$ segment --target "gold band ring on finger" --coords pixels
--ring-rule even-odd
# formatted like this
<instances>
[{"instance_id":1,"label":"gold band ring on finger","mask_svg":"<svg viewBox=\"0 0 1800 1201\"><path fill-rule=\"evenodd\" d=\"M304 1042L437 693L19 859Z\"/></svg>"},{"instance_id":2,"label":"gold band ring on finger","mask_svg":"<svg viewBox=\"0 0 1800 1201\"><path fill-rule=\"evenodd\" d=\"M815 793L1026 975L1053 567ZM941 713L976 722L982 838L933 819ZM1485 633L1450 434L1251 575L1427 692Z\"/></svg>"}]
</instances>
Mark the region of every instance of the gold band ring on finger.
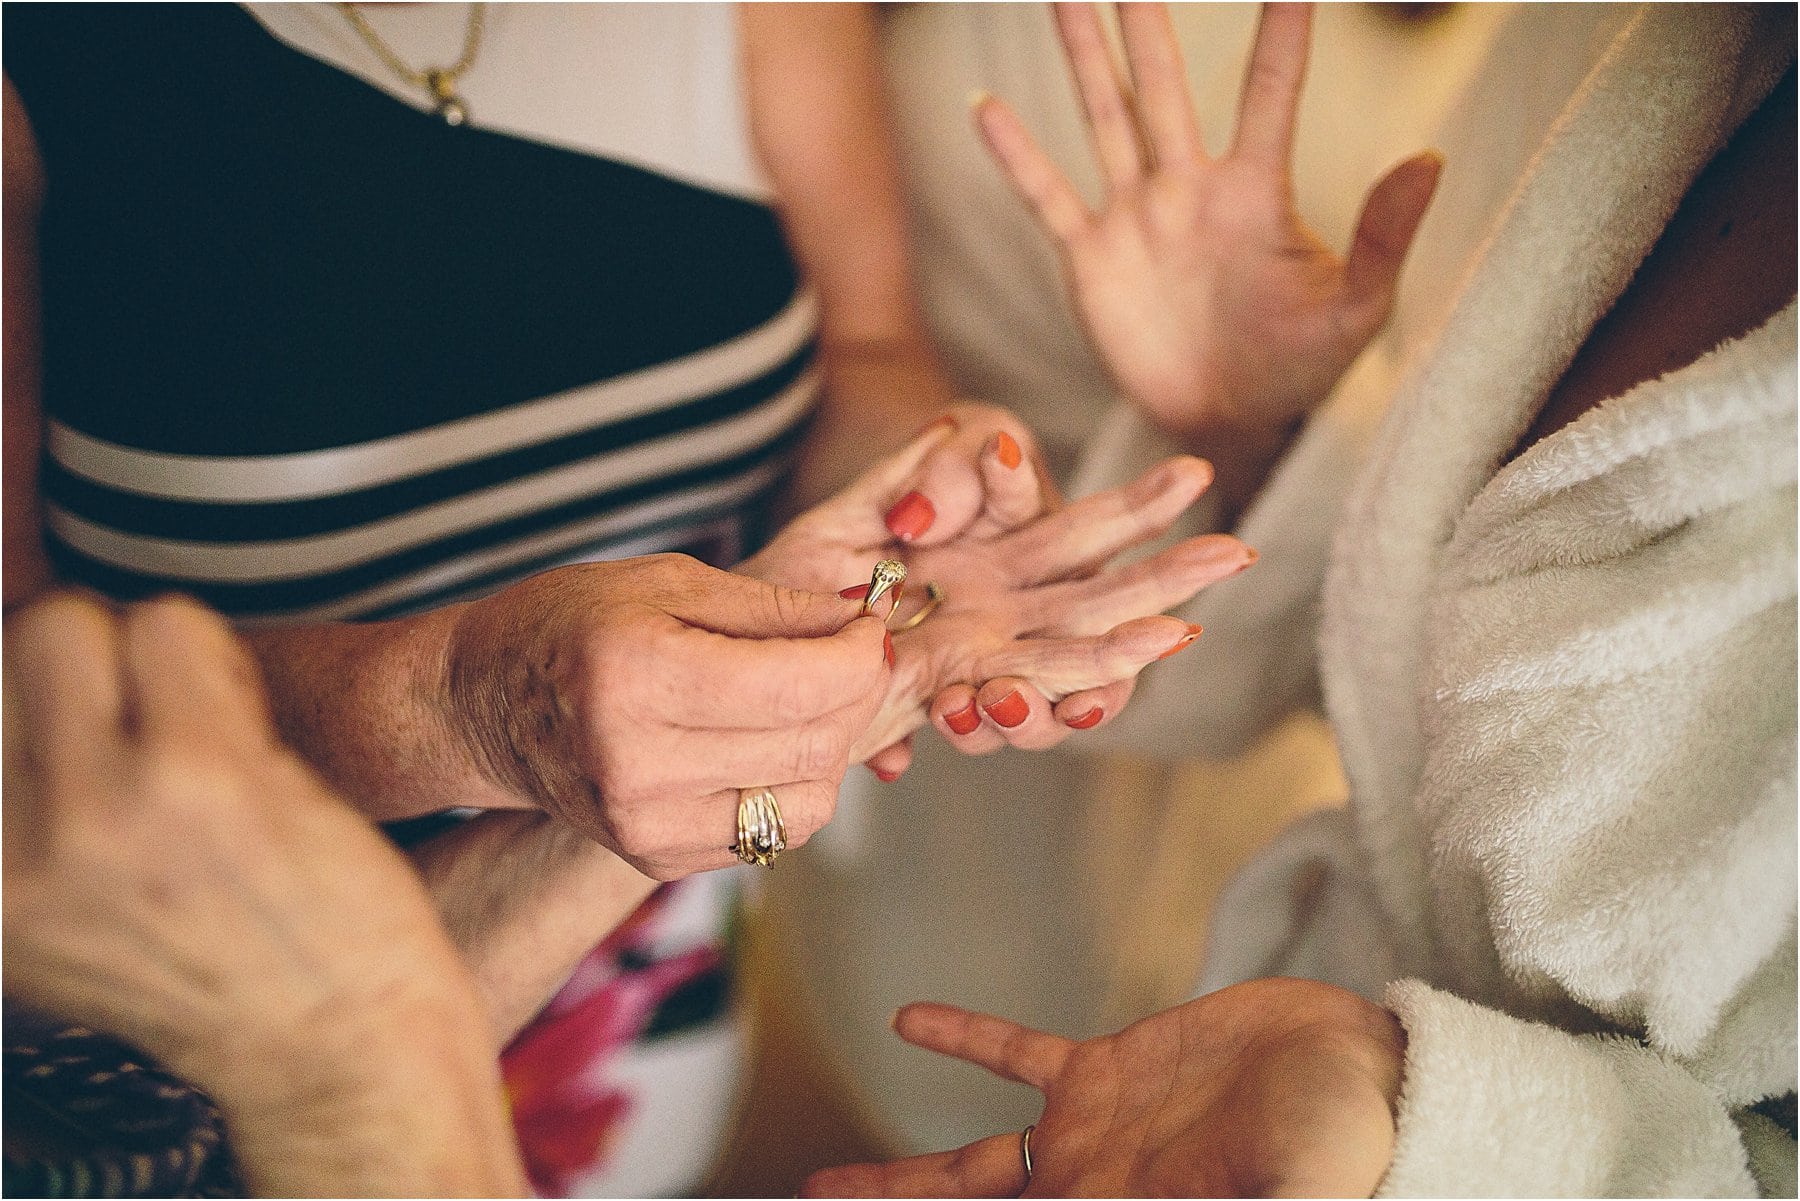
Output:
<instances>
[{"instance_id":1,"label":"gold band ring on finger","mask_svg":"<svg viewBox=\"0 0 1800 1201\"><path fill-rule=\"evenodd\" d=\"M1026 1189L1030 1186L1033 1174L1033 1161L1031 1149L1031 1137L1036 1128L1034 1123L1023 1129L1021 1136L1021 1152L1026 1179L1025 1183Z\"/></svg>"},{"instance_id":2,"label":"gold band ring on finger","mask_svg":"<svg viewBox=\"0 0 1800 1201\"><path fill-rule=\"evenodd\" d=\"M876 601L891 590L895 592L887 617L891 619L894 609L898 607L901 590L907 575L907 569L901 561L893 559L884 559L877 562L872 572L869 588L862 605L861 616L873 614Z\"/></svg>"},{"instance_id":3,"label":"gold band ring on finger","mask_svg":"<svg viewBox=\"0 0 1800 1201\"><path fill-rule=\"evenodd\" d=\"M926 600L920 609L899 626L894 628L894 632L904 632L921 624L945 600L945 594L940 586L934 582L925 584Z\"/></svg>"},{"instance_id":4,"label":"gold band ring on finger","mask_svg":"<svg viewBox=\"0 0 1800 1201\"><path fill-rule=\"evenodd\" d=\"M771 789L760 787L741 790L737 813L738 840L729 849L745 864L773 869L777 855L787 848L787 831L777 801Z\"/></svg>"}]
</instances>

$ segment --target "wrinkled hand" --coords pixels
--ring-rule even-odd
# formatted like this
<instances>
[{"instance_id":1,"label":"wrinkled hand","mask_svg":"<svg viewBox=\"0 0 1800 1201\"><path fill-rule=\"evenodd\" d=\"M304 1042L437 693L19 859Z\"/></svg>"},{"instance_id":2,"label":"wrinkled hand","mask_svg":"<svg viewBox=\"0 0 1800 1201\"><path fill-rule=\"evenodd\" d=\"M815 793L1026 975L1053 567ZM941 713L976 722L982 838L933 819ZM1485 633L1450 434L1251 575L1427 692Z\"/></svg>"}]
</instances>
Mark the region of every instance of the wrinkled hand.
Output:
<instances>
[{"instance_id":1,"label":"wrinkled hand","mask_svg":"<svg viewBox=\"0 0 1800 1201\"><path fill-rule=\"evenodd\" d=\"M1434 189L1442 160L1430 152L1407 159L1376 184L1366 201L1348 258L1341 259L1300 221L1289 176L1295 119L1306 65L1311 14L1309 5L1266 5L1245 80L1235 139L1223 157L1209 158L1195 120L1181 52L1164 5L1120 4L1118 10L1132 83L1121 80L1093 5L1056 5L1056 19L1106 185L1105 204L1093 213L1009 107L991 97L978 103L974 118L992 154L1059 249L1074 304L1115 382L1156 423L1179 438L1221 430L1250 435L1285 430L1319 403L1389 315L1398 271Z\"/></svg>"},{"instance_id":2,"label":"wrinkled hand","mask_svg":"<svg viewBox=\"0 0 1800 1201\"><path fill-rule=\"evenodd\" d=\"M1378 1186L1392 1156L1405 1036L1393 1015L1344 990L1310 981L1265 978L1228 988L1151 1016L1113 1035L1077 1043L996 1018L937 1004L908 1005L896 1017L896 1029L907 1042L981 1066L1043 1092L1046 1106L1032 1136L1033 1174L1027 1188L1017 1131L995 1136L947 1153L828 1169L809 1178L804 1196L954 1197L1056 1196L1368 1196Z\"/></svg>"},{"instance_id":3,"label":"wrinkled hand","mask_svg":"<svg viewBox=\"0 0 1800 1201\"><path fill-rule=\"evenodd\" d=\"M8 619L5 643L4 965L7 994L41 1011L123 1038L214 1097L231 1127L233 1148L255 1189L275 1195L455 1195L521 1188L480 1003L412 870L380 834L275 741L254 662L220 619L193 603L173 599L134 606L121 616L90 600L58 594ZM442 1107L421 1107L419 1096L455 1098Z\"/></svg>"},{"instance_id":4,"label":"wrinkled hand","mask_svg":"<svg viewBox=\"0 0 1800 1201\"><path fill-rule=\"evenodd\" d=\"M506 804L539 806L600 842L647 876L661 881L733 864L739 789L766 786L776 790L791 846L801 845L831 817L853 742L862 736L888 688L884 629L876 618L858 619L859 604L839 598L771 586L673 554L580 565L548 571L467 607L450 639L448 692L455 737Z\"/></svg>"},{"instance_id":5,"label":"wrinkled hand","mask_svg":"<svg viewBox=\"0 0 1800 1201\"><path fill-rule=\"evenodd\" d=\"M1233 537L1216 535L1190 539L1138 563L1108 569L1112 558L1165 532L1208 486L1212 471L1200 460L1177 456L1133 482L1026 521L994 516L994 511L1037 513L1037 501L1008 510L1012 492L1040 494L1022 457L982 458L978 466L991 494L1005 498L971 519L964 534L935 543L896 544L884 516L894 496L908 493L921 465L952 435L947 429L928 432L826 503L799 517L738 571L801 588L855 590L878 558L898 555L908 564L907 599L895 613L898 627L923 603L926 583L938 584L947 599L923 624L893 635L895 667L883 706L851 754L862 759L899 744L928 719L937 721L948 735L970 734L978 684L1008 680L1030 681L993 698L983 711L997 727L1043 730L1036 745L1048 745L1072 728L1040 711L1064 700L1069 718L1091 713L1100 694L1116 709L1134 676L1151 662L1191 642L1196 631L1173 617L1154 616L1254 561L1254 552ZM882 756L880 768L904 767L900 757ZM954 737L967 750L993 749L1000 741L984 746Z\"/></svg>"}]
</instances>

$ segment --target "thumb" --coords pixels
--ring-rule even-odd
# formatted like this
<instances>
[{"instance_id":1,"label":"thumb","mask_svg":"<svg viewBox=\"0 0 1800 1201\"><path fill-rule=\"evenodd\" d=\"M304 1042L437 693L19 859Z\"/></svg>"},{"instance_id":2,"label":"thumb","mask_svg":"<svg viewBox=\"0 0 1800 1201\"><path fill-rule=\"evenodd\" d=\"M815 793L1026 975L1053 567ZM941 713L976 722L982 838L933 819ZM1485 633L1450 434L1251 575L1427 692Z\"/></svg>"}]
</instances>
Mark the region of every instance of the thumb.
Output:
<instances>
[{"instance_id":1,"label":"thumb","mask_svg":"<svg viewBox=\"0 0 1800 1201\"><path fill-rule=\"evenodd\" d=\"M861 601L772 584L731 572L711 572L704 590L669 608L672 614L689 626L732 637L761 639L827 637L839 633L861 614Z\"/></svg>"},{"instance_id":2,"label":"thumb","mask_svg":"<svg viewBox=\"0 0 1800 1201\"><path fill-rule=\"evenodd\" d=\"M1425 151L1400 163L1374 186L1363 208L1346 267L1346 293L1350 306L1367 310L1378 319L1385 316L1397 276L1437 186L1445 160L1437 151Z\"/></svg>"}]
</instances>

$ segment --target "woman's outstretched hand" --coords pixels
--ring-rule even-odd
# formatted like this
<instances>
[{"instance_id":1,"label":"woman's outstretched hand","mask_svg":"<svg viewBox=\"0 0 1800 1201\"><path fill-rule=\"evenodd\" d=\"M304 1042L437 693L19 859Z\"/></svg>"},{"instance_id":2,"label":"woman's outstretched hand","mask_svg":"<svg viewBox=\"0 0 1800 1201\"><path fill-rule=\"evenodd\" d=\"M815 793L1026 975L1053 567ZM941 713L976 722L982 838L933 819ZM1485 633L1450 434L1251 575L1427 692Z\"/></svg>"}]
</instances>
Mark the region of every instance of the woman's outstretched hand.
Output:
<instances>
[{"instance_id":1,"label":"woman's outstretched hand","mask_svg":"<svg viewBox=\"0 0 1800 1201\"><path fill-rule=\"evenodd\" d=\"M1397 274L1436 185L1441 161L1433 152L1408 158L1370 191L1348 256L1341 258L1300 220L1289 176L1295 121L1308 56L1310 5L1266 5L1245 79L1234 140L1222 157L1208 155L1194 114L1180 49L1165 5L1144 3L1117 6L1131 81L1122 81L1092 4L1058 4L1056 20L1106 186L1105 202L1093 212L1004 101L983 97L973 114L988 148L1062 255L1069 293L1114 381L1154 422L1193 446L1218 433L1253 439L1274 437L1317 406L1383 323L1391 309Z\"/></svg>"},{"instance_id":2,"label":"woman's outstretched hand","mask_svg":"<svg viewBox=\"0 0 1800 1201\"><path fill-rule=\"evenodd\" d=\"M1003 745L999 735L984 743L965 737L990 723L1019 745L1043 747L1101 720L1083 721L1100 707L1115 714L1142 668L1191 642L1197 632L1179 619L1158 615L1255 560L1255 552L1233 537L1213 535L1190 539L1126 567L1108 567L1115 557L1162 534L1206 489L1213 473L1203 461L1179 456L1155 467L1135 482L1052 510L1029 457L996 437L965 447L965 486L985 487L985 507L961 513L961 527L936 526L937 540L899 541L891 529L894 499L923 494L916 483L925 464L937 463L949 479L942 451L958 434L949 426L927 432L826 503L802 515L738 571L795 588L857 592L876 559L898 556L909 566L905 600L894 614L894 670L883 705L851 753L886 774L905 768L905 738L930 719L965 750L982 751ZM927 584L940 588L944 601L915 629L899 629L924 603Z\"/></svg>"},{"instance_id":3,"label":"woman's outstretched hand","mask_svg":"<svg viewBox=\"0 0 1800 1201\"><path fill-rule=\"evenodd\" d=\"M1078 1043L992 1017L938 1004L910 1004L896 1015L895 1029L906 1042L969 1062L1041 1091L1046 1105L1031 1138L1033 1173L1027 1182L1018 1131L994 1136L951 1152L823 1170L809 1178L803 1195L848 1197L1163 1196L1370 1196L1391 1162L1405 1037L1393 1015L1344 990L1311 981L1265 978L1228 988L1151 1016L1118 1033Z\"/></svg>"}]
</instances>

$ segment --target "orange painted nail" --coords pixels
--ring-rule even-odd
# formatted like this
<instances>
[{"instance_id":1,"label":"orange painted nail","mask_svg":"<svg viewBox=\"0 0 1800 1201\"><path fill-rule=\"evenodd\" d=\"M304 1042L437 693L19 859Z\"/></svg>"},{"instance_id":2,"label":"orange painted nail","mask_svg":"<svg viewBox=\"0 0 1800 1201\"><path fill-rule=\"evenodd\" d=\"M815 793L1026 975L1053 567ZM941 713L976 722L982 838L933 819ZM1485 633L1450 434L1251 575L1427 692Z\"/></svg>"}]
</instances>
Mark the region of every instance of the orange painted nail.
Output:
<instances>
[{"instance_id":1,"label":"orange painted nail","mask_svg":"<svg viewBox=\"0 0 1800 1201\"><path fill-rule=\"evenodd\" d=\"M1064 723L1071 728L1081 730L1089 729L1098 724L1104 716L1104 708L1097 707L1079 717L1069 719Z\"/></svg>"},{"instance_id":2,"label":"orange painted nail","mask_svg":"<svg viewBox=\"0 0 1800 1201\"><path fill-rule=\"evenodd\" d=\"M903 542L910 542L922 535L930 528L935 518L935 508L929 500L917 491L911 491L904 496L886 513L885 524L894 537Z\"/></svg>"},{"instance_id":3,"label":"orange painted nail","mask_svg":"<svg viewBox=\"0 0 1800 1201\"><path fill-rule=\"evenodd\" d=\"M851 600L861 600L866 598L870 588L869 584L863 583L840 590L837 594L841 598Z\"/></svg>"},{"instance_id":4,"label":"orange painted nail","mask_svg":"<svg viewBox=\"0 0 1800 1201\"><path fill-rule=\"evenodd\" d=\"M996 436L995 452L998 459L1003 466L1009 469L1016 469L1022 461L1022 451L1015 439L1002 430Z\"/></svg>"},{"instance_id":5,"label":"orange painted nail","mask_svg":"<svg viewBox=\"0 0 1800 1201\"><path fill-rule=\"evenodd\" d=\"M958 735L965 735L974 731L981 723L975 700L971 700L966 708L958 712L945 714L944 721L949 728Z\"/></svg>"},{"instance_id":6,"label":"orange painted nail","mask_svg":"<svg viewBox=\"0 0 1800 1201\"><path fill-rule=\"evenodd\" d=\"M879 780L885 783L891 783L896 781L902 773L880 769L871 768L873 772Z\"/></svg>"},{"instance_id":7,"label":"orange painted nail","mask_svg":"<svg viewBox=\"0 0 1800 1201\"><path fill-rule=\"evenodd\" d=\"M1187 648L1203 631L1203 627L1196 625L1190 625L1187 632L1172 646L1157 657L1159 661L1170 657Z\"/></svg>"},{"instance_id":8,"label":"orange painted nail","mask_svg":"<svg viewBox=\"0 0 1800 1201\"><path fill-rule=\"evenodd\" d=\"M1028 703L1016 689L1009 692L998 701L985 707L987 714L999 725L1006 728L1014 728L1023 723L1029 715L1030 708Z\"/></svg>"},{"instance_id":9,"label":"orange painted nail","mask_svg":"<svg viewBox=\"0 0 1800 1201\"><path fill-rule=\"evenodd\" d=\"M891 669L895 664L895 656L892 637L890 632L884 631L884 657L887 664Z\"/></svg>"}]
</instances>

